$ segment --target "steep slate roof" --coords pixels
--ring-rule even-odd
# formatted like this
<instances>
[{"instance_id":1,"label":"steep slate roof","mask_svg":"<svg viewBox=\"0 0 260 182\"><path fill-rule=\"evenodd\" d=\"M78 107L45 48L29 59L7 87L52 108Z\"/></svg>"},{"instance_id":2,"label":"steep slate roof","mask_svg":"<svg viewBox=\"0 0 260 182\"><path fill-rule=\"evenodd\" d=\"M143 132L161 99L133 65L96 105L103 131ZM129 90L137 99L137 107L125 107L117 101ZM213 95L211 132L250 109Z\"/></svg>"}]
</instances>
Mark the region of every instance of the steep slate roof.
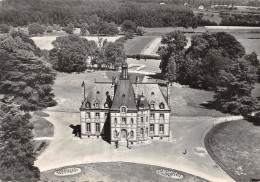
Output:
<instances>
[{"instance_id":1,"label":"steep slate roof","mask_svg":"<svg viewBox=\"0 0 260 182\"><path fill-rule=\"evenodd\" d=\"M136 89L135 84L132 84L135 92L137 88L138 95L142 95L146 97L149 104L152 102L154 102L154 109L157 110L161 110L159 106L161 102L162 103L163 103L165 107L164 110L170 110L170 109L167 103L163 94L160 89L158 84L154 83L155 84L145 83L138 83Z\"/></svg>"},{"instance_id":2,"label":"steep slate roof","mask_svg":"<svg viewBox=\"0 0 260 182\"><path fill-rule=\"evenodd\" d=\"M99 109L108 109L110 108L105 108L104 106L107 101L107 97L106 92L109 92L109 95L111 95L111 83L94 83L92 88L87 95L85 99L80 108L80 110L82 110L86 109L86 103L89 102L90 104L90 109L98 109L94 107L94 103L97 102L99 103Z\"/></svg>"},{"instance_id":3,"label":"steep slate roof","mask_svg":"<svg viewBox=\"0 0 260 182\"><path fill-rule=\"evenodd\" d=\"M117 86L116 91L113 102L111 109L112 110L119 110L120 107L124 105L125 106L129 109L127 110L136 111L137 111L136 104L133 87L130 80L128 79L120 79L118 82Z\"/></svg>"}]
</instances>

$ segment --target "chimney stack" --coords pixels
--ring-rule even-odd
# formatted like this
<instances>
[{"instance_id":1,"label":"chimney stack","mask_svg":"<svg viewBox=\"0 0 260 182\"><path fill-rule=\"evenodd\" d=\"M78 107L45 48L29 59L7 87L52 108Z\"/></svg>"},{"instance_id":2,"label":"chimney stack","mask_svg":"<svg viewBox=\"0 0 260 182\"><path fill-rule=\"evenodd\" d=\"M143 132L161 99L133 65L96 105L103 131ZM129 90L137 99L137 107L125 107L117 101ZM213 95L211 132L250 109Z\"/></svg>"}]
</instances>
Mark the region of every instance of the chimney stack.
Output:
<instances>
[{"instance_id":1,"label":"chimney stack","mask_svg":"<svg viewBox=\"0 0 260 182\"><path fill-rule=\"evenodd\" d=\"M81 85L82 89L82 99L83 97L82 102L83 103L85 99L85 82L83 81Z\"/></svg>"},{"instance_id":2,"label":"chimney stack","mask_svg":"<svg viewBox=\"0 0 260 182\"><path fill-rule=\"evenodd\" d=\"M167 82L167 101L169 108L170 106L170 84L171 83Z\"/></svg>"},{"instance_id":3,"label":"chimney stack","mask_svg":"<svg viewBox=\"0 0 260 182\"><path fill-rule=\"evenodd\" d=\"M138 98L138 86L137 86L139 82L139 78L140 77L136 76L136 81L134 85L135 89L134 88L135 96L136 101Z\"/></svg>"}]
</instances>

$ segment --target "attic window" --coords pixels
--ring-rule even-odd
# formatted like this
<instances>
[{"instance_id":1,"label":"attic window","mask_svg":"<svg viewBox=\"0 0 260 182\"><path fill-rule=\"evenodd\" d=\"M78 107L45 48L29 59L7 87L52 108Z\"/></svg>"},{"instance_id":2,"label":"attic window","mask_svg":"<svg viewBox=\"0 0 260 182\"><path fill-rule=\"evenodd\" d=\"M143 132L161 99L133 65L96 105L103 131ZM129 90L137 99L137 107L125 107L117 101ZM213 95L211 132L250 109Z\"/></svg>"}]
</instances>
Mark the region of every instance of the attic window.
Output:
<instances>
[{"instance_id":1,"label":"attic window","mask_svg":"<svg viewBox=\"0 0 260 182\"><path fill-rule=\"evenodd\" d=\"M124 99L125 95L125 94L123 94L122 96Z\"/></svg>"},{"instance_id":2,"label":"attic window","mask_svg":"<svg viewBox=\"0 0 260 182\"><path fill-rule=\"evenodd\" d=\"M105 103L104 106L106 108L108 108L108 103Z\"/></svg>"},{"instance_id":3,"label":"attic window","mask_svg":"<svg viewBox=\"0 0 260 182\"><path fill-rule=\"evenodd\" d=\"M122 107L121 110L122 113L126 113L126 107Z\"/></svg>"},{"instance_id":4,"label":"attic window","mask_svg":"<svg viewBox=\"0 0 260 182\"><path fill-rule=\"evenodd\" d=\"M154 95L154 92L151 92L151 95Z\"/></svg>"},{"instance_id":5,"label":"attic window","mask_svg":"<svg viewBox=\"0 0 260 182\"><path fill-rule=\"evenodd\" d=\"M95 108L99 108L99 103L96 103L94 104Z\"/></svg>"},{"instance_id":6,"label":"attic window","mask_svg":"<svg viewBox=\"0 0 260 182\"><path fill-rule=\"evenodd\" d=\"M84 105L88 108L90 107L90 103L88 102Z\"/></svg>"},{"instance_id":7,"label":"attic window","mask_svg":"<svg viewBox=\"0 0 260 182\"><path fill-rule=\"evenodd\" d=\"M160 103L159 107L161 108L159 109L164 109L164 104L162 103Z\"/></svg>"},{"instance_id":8,"label":"attic window","mask_svg":"<svg viewBox=\"0 0 260 182\"><path fill-rule=\"evenodd\" d=\"M142 104L141 103L140 108L144 108L144 105Z\"/></svg>"},{"instance_id":9,"label":"attic window","mask_svg":"<svg viewBox=\"0 0 260 182\"><path fill-rule=\"evenodd\" d=\"M153 101L151 101L150 105L150 109L155 109L155 108L154 105L155 107L155 102Z\"/></svg>"}]
</instances>

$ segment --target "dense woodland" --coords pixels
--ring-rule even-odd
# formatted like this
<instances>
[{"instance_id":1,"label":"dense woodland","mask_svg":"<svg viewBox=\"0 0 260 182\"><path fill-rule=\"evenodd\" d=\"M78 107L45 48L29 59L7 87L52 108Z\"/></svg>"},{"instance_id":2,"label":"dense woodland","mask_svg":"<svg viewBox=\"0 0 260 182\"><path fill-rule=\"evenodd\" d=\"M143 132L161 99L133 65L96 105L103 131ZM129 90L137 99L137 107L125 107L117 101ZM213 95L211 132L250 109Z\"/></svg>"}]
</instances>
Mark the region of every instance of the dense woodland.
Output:
<instances>
[{"instance_id":1,"label":"dense woodland","mask_svg":"<svg viewBox=\"0 0 260 182\"><path fill-rule=\"evenodd\" d=\"M25 26L36 22L40 24L50 25L57 24L64 26L68 25L69 23L73 23L75 27L81 27L82 23L87 23L88 25L95 24L101 21L104 21L110 23L112 22L118 25L122 24L124 20L132 20L137 26L152 27L182 26L182 22L188 22L190 27L193 22L194 15L192 10L181 5L172 5L163 6L159 4L149 3L140 4L131 2L119 2L115 0L37 0L39 1L29 0L22 1L14 0L3 0L1 9L0 10L0 24L8 24L14 26Z\"/></svg>"}]
</instances>

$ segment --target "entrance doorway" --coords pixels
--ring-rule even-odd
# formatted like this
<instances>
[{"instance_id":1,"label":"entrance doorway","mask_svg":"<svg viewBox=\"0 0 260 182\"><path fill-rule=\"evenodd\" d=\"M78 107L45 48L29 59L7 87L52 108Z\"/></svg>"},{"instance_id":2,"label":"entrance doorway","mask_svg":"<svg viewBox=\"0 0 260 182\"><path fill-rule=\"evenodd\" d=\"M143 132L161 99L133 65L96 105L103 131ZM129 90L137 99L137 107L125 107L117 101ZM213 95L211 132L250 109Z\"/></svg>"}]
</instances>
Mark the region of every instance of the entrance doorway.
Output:
<instances>
[{"instance_id":1,"label":"entrance doorway","mask_svg":"<svg viewBox=\"0 0 260 182\"><path fill-rule=\"evenodd\" d=\"M122 129L121 132L121 141L126 141L127 135L127 131L124 129Z\"/></svg>"}]
</instances>

